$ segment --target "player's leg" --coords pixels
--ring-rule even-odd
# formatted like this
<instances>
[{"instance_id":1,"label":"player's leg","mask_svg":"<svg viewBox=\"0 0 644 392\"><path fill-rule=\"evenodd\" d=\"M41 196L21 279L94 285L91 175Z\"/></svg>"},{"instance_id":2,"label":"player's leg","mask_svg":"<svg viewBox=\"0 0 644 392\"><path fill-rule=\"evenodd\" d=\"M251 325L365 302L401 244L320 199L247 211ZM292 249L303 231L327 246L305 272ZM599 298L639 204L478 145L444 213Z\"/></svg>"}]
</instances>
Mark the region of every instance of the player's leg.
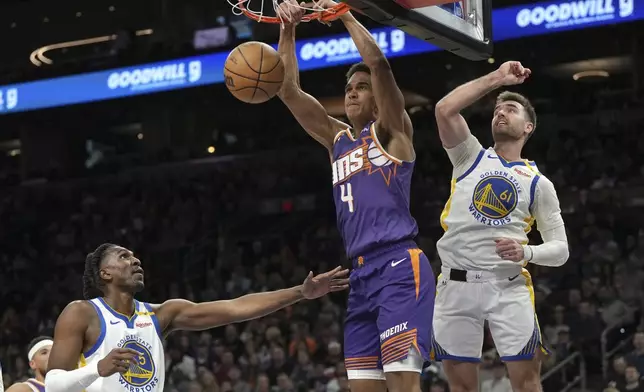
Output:
<instances>
[{"instance_id":1,"label":"player's leg","mask_svg":"<svg viewBox=\"0 0 644 392\"><path fill-rule=\"evenodd\" d=\"M359 284L352 278L352 287L350 292L344 329L344 347L345 365L350 386L351 392L386 392L385 379L380 359L380 352L375 314L370 311L368 299L359 293ZM355 271L351 275L359 272Z\"/></svg>"},{"instance_id":2,"label":"player's leg","mask_svg":"<svg viewBox=\"0 0 644 392\"><path fill-rule=\"evenodd\" d=\"M429 261L420 249L411 249L386 255L391 259L382 264L380 273L382 284L371 294L377 299L378 309L378 324L380 340L380 350L389 392L421 392L420 375L425 361L430 359L431 325L435 292L435 282Z\"/></svg>"},{"instance_id":3,"label":"player's leg","mask_svg":"<svg viewBox=\"0 0 644 392\"><path fill-rule=\"evenodd\" d=\"M487 293L487 283L467 283L465 271L448 270L445 274L439 275L436 292L436 302L434 310L432 351L435 359L443 362L443 369L448 379L450 392L476 392L479 388L478 374L484 335L484 321L482 309L483 300Z\"/></svg>"},{"instance_id":4,"label":"player's leg","mask_svg":"<svg viewBox=\"0 0 644 392\"><path fill-rule=\"evenodd\" d=\"M517 277L496 282L493 286L497 291L498 301L488 315L489 327L497 349L501 358L506 364L514 392L541 392L540 373L541 354L546 352L543 346L540 330L534 308L534 292L529 272L525 271Z\"/></svg>"}]
</instances>

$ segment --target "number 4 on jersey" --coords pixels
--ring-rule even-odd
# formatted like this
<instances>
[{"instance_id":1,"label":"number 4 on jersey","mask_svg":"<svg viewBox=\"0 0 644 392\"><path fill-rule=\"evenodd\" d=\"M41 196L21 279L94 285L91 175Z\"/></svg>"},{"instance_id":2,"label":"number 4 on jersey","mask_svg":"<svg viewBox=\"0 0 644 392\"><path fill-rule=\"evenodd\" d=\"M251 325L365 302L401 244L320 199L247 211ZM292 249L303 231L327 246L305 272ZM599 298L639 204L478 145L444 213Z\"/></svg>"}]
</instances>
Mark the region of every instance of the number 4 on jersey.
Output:
<instances>
[{"instance_id":1,"label":"number 4 on jersey","mask_svg":"<svg viewBox=\"0 0 644 392\"><path fill-rule=\"evenodd\" d=\"M345 184L340 185L341 191L341 201L344 202L348 203L349 210L350 214L354 212L354 205L353 201L354 199L352 195L352 188L350 183L346 183L346 191L345 188Z\"/></svg>"}]
</instances>

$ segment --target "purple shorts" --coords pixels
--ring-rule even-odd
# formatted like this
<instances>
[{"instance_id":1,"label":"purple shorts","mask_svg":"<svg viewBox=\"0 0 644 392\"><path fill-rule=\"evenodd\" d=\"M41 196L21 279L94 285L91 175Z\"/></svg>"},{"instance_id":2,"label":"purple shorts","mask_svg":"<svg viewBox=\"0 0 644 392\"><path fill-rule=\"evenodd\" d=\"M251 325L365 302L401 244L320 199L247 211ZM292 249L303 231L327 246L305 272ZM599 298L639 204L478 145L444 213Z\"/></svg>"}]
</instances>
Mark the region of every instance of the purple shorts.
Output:
<instances>
[{"instance_id":1,"label":"purple shorts","mask_svg":"<svg viewBox=\"0 0 644 392\"><path fill-rule=\"evenodd\" d=\"M344 332L345 365L347 370L381 369L383 365L407 359L411 347L415 347L425 360L429 360L435 290L435 279L428 259L413 241L409 241L381 249L356 259L350 277L350 290Z\"/></svg>"}]
</instances>

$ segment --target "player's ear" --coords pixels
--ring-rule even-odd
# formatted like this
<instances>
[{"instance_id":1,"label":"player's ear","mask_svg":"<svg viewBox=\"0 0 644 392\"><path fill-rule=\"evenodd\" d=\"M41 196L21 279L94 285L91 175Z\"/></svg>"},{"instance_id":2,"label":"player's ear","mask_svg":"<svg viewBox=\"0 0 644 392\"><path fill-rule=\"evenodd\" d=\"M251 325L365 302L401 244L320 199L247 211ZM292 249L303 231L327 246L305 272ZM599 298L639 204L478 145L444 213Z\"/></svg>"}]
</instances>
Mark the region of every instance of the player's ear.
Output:
<instances>
[{"instance_id":1,"label":"player's ear","mask_svg":"<svg viewBox=\"0 0 644 392\"><path fill-rule=\"evenodd\" d=\"M111 281L111 274L104 269L102 269L99 271L99 275L102 281L103 280L108 282Z\"/></svg>"}]
</instances>

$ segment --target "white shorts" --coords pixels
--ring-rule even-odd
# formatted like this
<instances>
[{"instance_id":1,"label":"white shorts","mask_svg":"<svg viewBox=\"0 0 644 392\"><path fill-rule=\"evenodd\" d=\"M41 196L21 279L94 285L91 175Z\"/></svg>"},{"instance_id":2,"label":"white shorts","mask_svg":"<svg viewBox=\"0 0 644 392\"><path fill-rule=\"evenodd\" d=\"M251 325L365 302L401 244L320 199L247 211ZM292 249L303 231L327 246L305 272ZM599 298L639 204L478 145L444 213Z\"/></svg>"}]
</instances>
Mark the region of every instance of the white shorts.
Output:
<instances>
[{"instance_id":1,"label":"white shorts","mask_svg":"<svg viewBox=\"0 0 644 392\"><path fill-rule=\"evenodd\" d=\"M546 352L542 344L542 340L534 305L534 291L530 274L525 269L504 273L493 273L485 271L471 271L461 274L464 281L450 280L450 268L444 268L438 278L433 321L433 332L432 346L433 358L437 360L447 359L468 362L480 362L484 335L484 323L486 319L497 350L502 361L530 360L539 349Z\"/></svg>"}]
</instances>

